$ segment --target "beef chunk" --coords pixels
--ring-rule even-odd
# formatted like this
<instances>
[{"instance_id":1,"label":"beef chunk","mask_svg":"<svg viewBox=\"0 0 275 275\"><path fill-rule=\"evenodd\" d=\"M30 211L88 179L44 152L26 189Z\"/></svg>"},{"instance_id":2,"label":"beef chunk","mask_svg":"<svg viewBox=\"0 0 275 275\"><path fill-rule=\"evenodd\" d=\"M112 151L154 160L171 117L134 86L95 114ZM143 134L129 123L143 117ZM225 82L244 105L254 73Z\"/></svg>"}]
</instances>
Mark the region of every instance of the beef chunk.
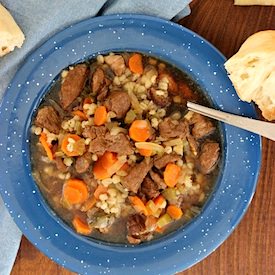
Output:
<instances>
[{"instance_id":1,"label":"beef chunk","mask_svg":"<svg viewBox=\"0 0 275 275\"><path fill-rule=\"evenodd\" d=\"M161 137L169 139L170 138L185 138L189 131L189 127L187 122L184 120L177 121L173 120L170 118L165 118L159 125L159 129Z\"/></svg>"},{"instance_id":2,"label":"beef chunk","mask_svg":"<svg viewBox=\"0 0 275 275\"><path fill-rule=\"evenodd\" d=\"M87 174L87 172L81 175L83 180L84 180L84 182L88 185L90 189L90 193L94 193L93 192L96 188L98 184L97 180L95 179L93 174L89 172Z\"/></svg>"},{"instance_id":3,"label":"beef chunk","mask_svg":"<svg viewBox=\"0 0 275 275\"><path fill-rule=\"evenodd\" d=\"M150 170L150 175L153 181L158 185L158 189L165 189L167 186L164 181L162 177L157 173L152 170Z\"/></svg>"},{"instance_id":4,"label":"beef chunk","mask_svg":"<svg viewBox=\"0 0 275 275\"><path fill-rule=\"evenodd\" d=\"M53 107L49 106L46 106L39 109L34 123L37 126L42 128L46 128L48 131L53 133L58 134L60 130L61 122L60 118L58 114Z\"/></svg>"},{"instance_id":5,"label":"beef chunk","mask_svg":"<svg viewBox=\"0 0 275 275\"><path fill-rule=\"evenodd\" d=\"M128 175L123 178L122 185L130 191L137 193L138 189L139 189L141 184L148 173L152 167L153 164L152 161L150 161L148 162L145 158L141 163L137 164L134 166L132 168L129 172Z\"/></svg>"},{"instance_id":6,"label":"beef chunk","mask_svg":"<svg viewBox=\"0 0 275 275\"><path fill-rule=\"evenodd\" d=\"M134 153L133 147L126 135L122 133L120 133L116 135L112 135L109 133L107 133L105 137L107 142L107 146L106 150L109 151L116 153L118 153L118 155L130 155Z\"/></svg>"},{"instance_id":7,"label":"beef chunk","mask_svg":"<svg viewBox=\"0 0 275 275\"><path fill-rule=\"evenodd\" d=\"M218 162L219 157L219 153L220 149L219 144L215 142L207 141L202 146L200 155L198 160L199 162L199 170L204 174L208 174L214 170Z\"/></svg>"},{"instance_id":8,"label":"beef chunk","mask_svg":"<svg viewBox=\"0 0 275 275\"><path fill-rule=\"evenodd\" d=\"M156 197L160 194L158 184L152 180L147 175L144 180L141 186L141 192L146 195L147 200L148 200L152 199Z\"/></svg>"},{"instance_id":9,"label":"beef chunk","mask_svg":"<svg viewBox=\"0 0 275 275\"><path fill-rule=\"evenodd\" d=\"M159 91L154 88L151 88L150 93L151 98L155 104L161 107L164 107L170 104L170 96L169 98L168 93L166 96L164 91ZM159 93L164 93L162 94Z\"/></svg>"},{"instance_id":10,"label":"beef chunk","mask_svg":"<svg viewBox=\"0 0 275 275\"><path fill-rule=\"evenodd\" d=\"M110 55L105 57L105 61L111 68L117 76L121 76L124 72L126 68L124 60L122 56L120 55Z\"/></svg>"},{"instance_id":11,"label":"beef chunk","mask_svg":"<svg viewBox=\"0 0 275 275\"><path fill-rule=\"evenodd\" d=\"M130 108L131 107L131 103L129 95L125 92L121 91L114 91L116 92L112 92L105 102L105 105L108 111L113 111L118 119L124 118L124 117Z\"/></svg>"},{"instance_id":12,"label":"beef chunk","mask_svg":"<svg viewBox=\"0 0 275 275\"><path fill-rule=\"evenodd\" d=\"M106 127L104 126L92 126L88 128L86 128L83 132L83 136L86 138L91 138L91 141L89 147L89 152L94 153L100 156L104 154L106 150L107 151L118 153L118 155L128 155L133 154L134 151L132 146L129 140L124 133L120 133L116 135L112 135L108 132Z\"/></svg>"},{"instance_id":13,"label":"beef chunk","mask_svg":"<svg viewBox=\"0 0 275 275\"><path fill-rule=\"evenodd\" d=\"M80 94L84 87L88 74L88 70L87 66L83 64L80 64L75 66L72 70L69 70L69 71L63 82L61 86L60 95L60 102L63 109L67 109L72 103Z\"/></svg>"},{"instance_id":14,"label":"beef chunk","mask_svg":"<svg viewBox=\"0 0 275 275\"><path fill-rule=\"evenodd\" d=\"M67 172L68 171L68 167L64 164L63 159L60 157L56 157L55 160L56 165L57 169L63 173Z\"/></svg>"},{"instance_id":15,"label":"beef chunk","mask_svg":"<svg viewBox=\"0 0 275 275\"><path fill-rule=\"evenodd\" d=\"M195 139L200 139L205 137L211 134L215 131L215 128L212 123L209 119L199 114L194 114L191 119L190 123L193 124L192 135L193 135Z\"/></svg>"},{"instance_id":16,"label":"beef chunk","mask_svg":"<svg viewBox=\"0 0 275 275\"><path fill-rule=\"evenodd\" d=\"M75 165L76 172L81 174L82 173L86 172L89 168L91 164L92 160L92 154L88 152L87 152L81 156L77 158Z\"/></svg>"},{"instance_id":17,"label":"beef chunk","mask_svg":"<svg viewBox=\"0 0 275 275\"><path fill-rule=\"evenodd\" d=\"M175 162L181 159L182 158L178 155L174 153L170 154L164 154L164 155L160 157L156 157L154 160L154 165L157 169L161 169L165 167L168 163Z\"/></svg>"},{"instance_id":18,"label":"beef chunk","mask_svg":"<svg viewBox=\"0 0 275 275\"><path fill-rule=\"evenodd\" d=\"M98 137L104 137L107 132L107 128L104 126L92 126L90 127L86 127L83 132L82 134L85 138L89 138L93 140L94 139Z\"/></svg>"},{"instance_id":19,"label":"beef chunk","mask_svg":"<svg viewBox=\"0 0 275 275\"><path fill-rule=\"evenodd\" d=\"M127 221L127 238L130 244L139 244L141 241L150 239L152 237L152 233L147 231L146 226L146 220L145 216L138 214L130 215Z\"/></svg>"},{"instance_id":20,"label":"beef chunk","mask_svg":"<svg viewBox=\"0 0 275 275\"><path fill-rule=\"evenodd\" d=\"M96 93L103 88L105 81L105 77L104 72L101 68L97 68L95 72L93 73L92 78L91 86L93 93Z\"/></svg>"}]
</instances>

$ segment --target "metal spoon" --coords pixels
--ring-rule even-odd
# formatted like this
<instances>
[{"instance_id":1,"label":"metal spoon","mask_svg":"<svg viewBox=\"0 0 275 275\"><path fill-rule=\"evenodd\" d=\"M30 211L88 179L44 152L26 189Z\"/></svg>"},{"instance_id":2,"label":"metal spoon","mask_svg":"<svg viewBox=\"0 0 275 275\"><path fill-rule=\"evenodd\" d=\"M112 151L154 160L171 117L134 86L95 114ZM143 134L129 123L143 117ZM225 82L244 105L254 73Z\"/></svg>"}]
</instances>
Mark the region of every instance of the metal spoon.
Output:
<instances>
[{"instance_id":1,"label":"metal spoon","mask_svg":"<svg viewBox=\"0 0 275 275\"><path fill-rule=\"evenodd\" d=\"M226 123L254 133L258 134L271 140L275 141L275 124L263 121L253 119L236 115L231 114L224 112L216 110L190 102L187 102L188 111L189 110L203 115Z\"/></svg>"}]
</instances>

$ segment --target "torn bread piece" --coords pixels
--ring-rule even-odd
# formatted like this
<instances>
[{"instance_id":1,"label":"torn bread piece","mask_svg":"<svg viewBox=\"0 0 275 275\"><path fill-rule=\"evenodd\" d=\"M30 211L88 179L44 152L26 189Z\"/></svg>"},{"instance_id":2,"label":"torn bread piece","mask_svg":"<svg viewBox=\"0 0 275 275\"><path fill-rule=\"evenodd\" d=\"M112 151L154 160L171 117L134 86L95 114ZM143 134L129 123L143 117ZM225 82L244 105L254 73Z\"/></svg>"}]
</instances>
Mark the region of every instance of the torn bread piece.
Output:
<instances>
[{"instance_id":1,"label":"torn bread piece","mask_svg":"<svg viewBox=\"0 0 275 275\"><path fill-rule=\"evenodd\" d=\"M260 108L264 117L268 120L275 120L275 30L269 30L256 33L249 37L243 44L237 53L233 56L225 63L225 67L234 86L241 100L249 102L254 101Z\"/></svg>"},{"instance_id":2,"label":"torn bread piece","mask_svg":"<svg viewBox=\"0 0 275 275\"><path fill-rule=\"evenodd\" d=\"M4 6L0 4L0 57L5 55L10 52L14 50L15 47L21 48L25 38L24 34L14 20L10 13L6 10Z\"/></svg>"},{"instance_id":3,"label":"torn bread piece","mask_svg":"<svg viewBox=\"0 0 275 275\"><path fill-rule=\"evenodd\" d=\"M275 0L235 0L234 3L236 5L268 5L275 6Z\"/></svg>"}]
</instances>

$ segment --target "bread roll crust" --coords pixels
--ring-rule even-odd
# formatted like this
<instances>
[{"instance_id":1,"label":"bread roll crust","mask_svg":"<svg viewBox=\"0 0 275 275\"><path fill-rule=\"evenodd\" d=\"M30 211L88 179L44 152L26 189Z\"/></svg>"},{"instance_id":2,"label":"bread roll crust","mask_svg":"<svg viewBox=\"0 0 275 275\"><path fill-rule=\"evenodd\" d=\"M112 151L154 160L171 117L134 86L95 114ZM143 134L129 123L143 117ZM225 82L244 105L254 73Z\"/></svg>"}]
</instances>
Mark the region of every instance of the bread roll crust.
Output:
<instances>
[{"instance_id":1,"label":"bread roll crust","mask_svg":"<svg viewBox=\"0 0 275 275\"><path fill-rule=\"evenodd\" d=\"M11 15L4 7L0 2L0 57L14 50L15 47L21 47L25 38L24 34L16 23Z\"/></svg>"},{"instance_id":2,"label":"bread roll crust","mask_svg":"<svg viewBox=\"0 0 275 275\"><path fill-rule=\"evenodd\" d=\"M225 67L234 86L241 100L249 102L254 101L260 108L264 117L268 120L275 120L275 30L268 30L259 32L249 37L243 44L237 53L233 56L225 63Z\"/></svg>"}]
</instances>

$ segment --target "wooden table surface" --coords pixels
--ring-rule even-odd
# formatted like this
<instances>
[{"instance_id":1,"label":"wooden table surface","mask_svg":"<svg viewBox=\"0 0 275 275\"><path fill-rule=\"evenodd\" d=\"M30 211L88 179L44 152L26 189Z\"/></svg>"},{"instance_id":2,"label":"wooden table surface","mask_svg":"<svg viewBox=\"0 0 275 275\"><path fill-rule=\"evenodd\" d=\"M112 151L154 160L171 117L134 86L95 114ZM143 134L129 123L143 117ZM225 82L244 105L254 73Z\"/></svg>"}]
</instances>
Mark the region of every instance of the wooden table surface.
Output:
<instances>
[{"instance_id":1,"label":"wooden table surface","mask_svg":"<svg viewBox=\"0 0 275 275\"><path fill-rule=\"evenodd\" d=\"M275 274L275 156L275 142L268 141L263 138L263 151L261 171L256 193L246 215L232 235L213 253L203 261L182 273L181 271L180 275L223 274L239 274L248 275L257 274L261 275L270 274ZM275 29L275 7L262 7L258 6L250 7L237 7L233 5L233 0L194 0L191 5L192 9L192 14L179 22L204 37L213 44L227 57L232 56L248 36L260 30L271 29ZM53 262L36 249L26 238L23 238L21 244L11 275L33 275L48 274L52 275L63 274L73 274Z\"/></svg>"}]
</instances>

